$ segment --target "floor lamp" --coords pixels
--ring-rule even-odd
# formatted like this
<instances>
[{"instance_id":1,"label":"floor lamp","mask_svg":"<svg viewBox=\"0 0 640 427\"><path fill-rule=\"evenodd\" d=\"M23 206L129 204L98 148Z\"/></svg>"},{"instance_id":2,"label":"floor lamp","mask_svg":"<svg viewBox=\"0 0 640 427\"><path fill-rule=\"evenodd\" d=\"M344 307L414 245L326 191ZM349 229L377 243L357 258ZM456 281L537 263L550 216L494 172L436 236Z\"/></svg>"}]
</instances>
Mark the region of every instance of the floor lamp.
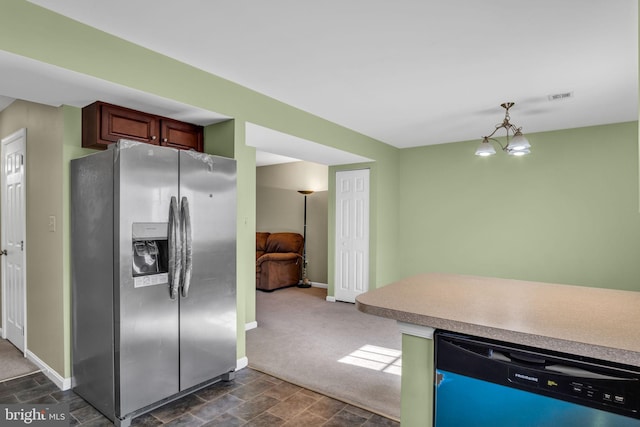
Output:
<instances>
[{"instance_id":1,"label":"floor lamp","mask_svg":"<svg viewBox=\"0 0 640 427\"><path fill-rule=\"evenodd\" d=\"M307 277L307 267L306 248L307 240L306 236L307 222L307 196L314 192L310 190L299 190L298 192L304 195L304 215L303 238L303 254L302 277L298 283L298 287L303 288L307 288L311 287L311 283Z\"/></svg>"}]
</instances>

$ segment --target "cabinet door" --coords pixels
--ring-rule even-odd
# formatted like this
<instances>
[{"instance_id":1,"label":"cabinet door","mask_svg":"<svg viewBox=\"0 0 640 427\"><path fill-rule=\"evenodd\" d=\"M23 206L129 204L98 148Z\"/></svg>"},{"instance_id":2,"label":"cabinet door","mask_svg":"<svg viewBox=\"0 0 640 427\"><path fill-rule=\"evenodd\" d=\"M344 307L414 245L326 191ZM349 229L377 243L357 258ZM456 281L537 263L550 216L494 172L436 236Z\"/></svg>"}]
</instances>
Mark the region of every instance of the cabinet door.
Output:
<instances>
[{"instance_id":1,"label":"cabinet door","mask_svg":"<svg viewBox=\"0 0 640 427\"><path fill-rule=\"evenodd\" d=\"M201 152L203 151L203 127L183 122L166 119L161 119L161 141L160 145L183 149L192 149Z\"/></svg>"},{"instance_id":2,"label":"cabinet door","mask_svg":"<svg viewBox=\"0 0 640 427\"><path fill-rule=\"evenodd\" d=\"M100 139L107 141L116 142L121 138L134 140L158 145L159 119L155 116L120 107L107 104L101 106L101 120Z\"/></svg>"}]
</instances>

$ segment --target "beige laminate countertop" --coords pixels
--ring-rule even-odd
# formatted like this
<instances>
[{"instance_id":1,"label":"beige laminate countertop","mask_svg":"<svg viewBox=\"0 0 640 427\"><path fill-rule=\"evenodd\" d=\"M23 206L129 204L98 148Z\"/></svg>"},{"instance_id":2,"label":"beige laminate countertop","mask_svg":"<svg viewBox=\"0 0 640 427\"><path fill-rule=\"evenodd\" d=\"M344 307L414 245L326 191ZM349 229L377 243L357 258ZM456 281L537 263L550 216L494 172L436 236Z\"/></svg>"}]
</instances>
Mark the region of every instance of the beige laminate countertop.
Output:
<instances>
[{"instance_id":1,"label":"beige laminate countertop","mask_svg":"<svg viewBox=\"0 0 640 427\"><path fill-rule=\"evenodd\" d=\"M413 324L521 344L640 367L640 292L626 291L481 277L431 273L407 278L361 295L356 298L356 305L362 312Z\"/></svg>"}]
</instances>

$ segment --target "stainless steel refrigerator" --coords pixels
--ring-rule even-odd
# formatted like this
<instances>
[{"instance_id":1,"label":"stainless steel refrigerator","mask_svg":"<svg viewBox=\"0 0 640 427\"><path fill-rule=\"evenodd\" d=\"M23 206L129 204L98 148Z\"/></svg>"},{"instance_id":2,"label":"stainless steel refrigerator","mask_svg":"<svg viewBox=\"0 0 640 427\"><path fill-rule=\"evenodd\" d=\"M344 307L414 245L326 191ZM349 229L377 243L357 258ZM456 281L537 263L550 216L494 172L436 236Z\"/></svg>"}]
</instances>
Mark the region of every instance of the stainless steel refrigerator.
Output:
<instances>
[{"instance_id":1,"label":"stainless steel refrigerator","mask_svg":"<svg viewBox=\"0 0 640 427\"><path fill-rule=\"evenodd\" d=\"M124 140L120 140L113 148L71 161L72 356L74 391L118 425L128 425L133 417L221 379L232 379L236 364L236 163L231 159Z\"/></svg>"}]
</instances>

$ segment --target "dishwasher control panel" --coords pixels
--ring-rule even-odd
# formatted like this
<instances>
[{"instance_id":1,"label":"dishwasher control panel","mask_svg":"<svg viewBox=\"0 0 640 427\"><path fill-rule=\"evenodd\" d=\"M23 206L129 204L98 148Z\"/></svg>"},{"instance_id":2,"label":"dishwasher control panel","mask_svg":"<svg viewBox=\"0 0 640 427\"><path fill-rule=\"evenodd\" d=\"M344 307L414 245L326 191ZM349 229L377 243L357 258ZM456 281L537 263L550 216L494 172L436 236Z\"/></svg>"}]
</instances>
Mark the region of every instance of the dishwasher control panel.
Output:
<instances>
[{"instance_id":1,"label":"dishwasher control panel","mask_svg":"<svg viewBox=\"0 0 640 427\"><path fill-rule=\"evenodd\" d=\"M552 364L533 368L517 365L508 366L507 373L508 382L515 385L547 392L554 395L562 395L615 407L635 412L640 410L640 402L627 397L631 393L637 392L640 385L638 379L603 374L582 369L578 370L565 365ZM564 370L568 372L562 373L555 370ZM576 375L586 375L589 377L581 377Z\"/></svg>"}]
</instances>

